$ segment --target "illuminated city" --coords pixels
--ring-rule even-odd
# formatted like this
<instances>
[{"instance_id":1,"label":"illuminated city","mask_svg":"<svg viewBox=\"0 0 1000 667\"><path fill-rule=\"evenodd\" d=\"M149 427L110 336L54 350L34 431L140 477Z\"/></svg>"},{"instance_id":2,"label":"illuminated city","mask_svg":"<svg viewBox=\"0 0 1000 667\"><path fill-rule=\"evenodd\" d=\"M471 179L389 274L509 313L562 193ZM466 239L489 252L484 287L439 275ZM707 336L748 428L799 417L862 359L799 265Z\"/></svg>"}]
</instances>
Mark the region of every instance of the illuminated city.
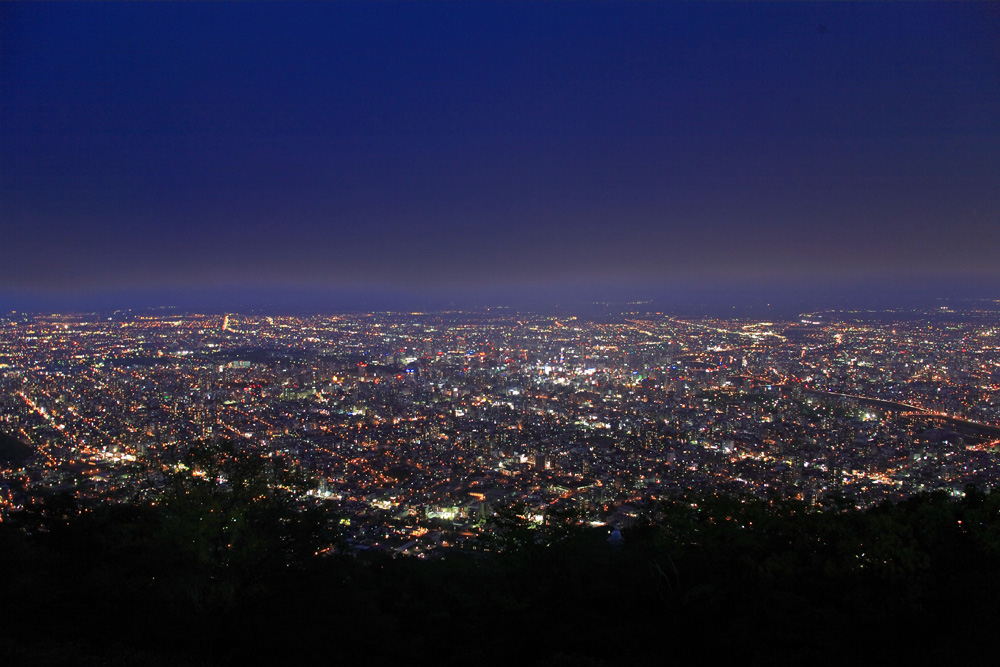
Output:
<instances>
[{"instance_id":1,"label":"illuminated city","mask_svg":"<svg viewBox=\"0 0 1000 667\"><path fill-rule=\"evenodd\" d=\"M5 317L0 332L3 429L31 447L32 454L4 471L3 514L18 510L37 490L68 491L78 502L154 500L165 477L184 468L184 453L200 443L227 441L301 472L311 480L298 501L323 500L346 520L349 547L437 557L453 549L481 549L480 531L497 507L523 502L535 523L568 508L590 525L627 526L657 497L727 493L740 497L791 498L812 505L839 494L861 508L939 489L960 496L968 484L988 490L1000 476L996 449L1000 444L1000 304L988 303L971 310L806 313L798 321L774 322L629 313L599 321L488 309L478 312L378 313L301 317L130 313Z\"/></svg>"},{"instance_id":2,"label":"illuminated city","mask_svg":"<svg viewBox=\"0 0 1000 667\"><path fill-rule=\"evenodd\" d=\"M0 2L0 666L228 667L300 665L539 667L988 664L997 658L991 629L1000 625L1000 11L990 2L439 2Z\"/></svg>"}]
</instances>

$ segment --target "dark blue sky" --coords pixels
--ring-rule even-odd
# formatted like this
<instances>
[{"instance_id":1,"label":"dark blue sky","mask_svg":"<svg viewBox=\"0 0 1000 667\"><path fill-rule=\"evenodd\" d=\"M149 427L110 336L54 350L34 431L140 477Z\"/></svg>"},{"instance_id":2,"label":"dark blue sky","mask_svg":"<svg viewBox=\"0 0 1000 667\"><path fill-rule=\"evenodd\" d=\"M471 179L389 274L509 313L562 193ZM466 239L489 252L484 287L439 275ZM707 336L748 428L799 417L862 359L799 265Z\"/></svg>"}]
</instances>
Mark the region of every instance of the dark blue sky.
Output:
<instances>
[{"instance_id":1,"label":"dark blue sky","mask_svg":"<svg viewBox=\"0 0 1000 667\"><path fill-rule=\"evenodd\" d=\"M1000 294L1000 11L994 3L751 3L473 3L207 3L3 3L0 13L0 305L81 308L174 299L195 306L230 300L307 300L332 295L392 295L400 303L451 294L501 300L505 294L648 295L698 289L751 296L794 287L802 294L920 289L952 296Z\"/></svg>"}]
</instances>

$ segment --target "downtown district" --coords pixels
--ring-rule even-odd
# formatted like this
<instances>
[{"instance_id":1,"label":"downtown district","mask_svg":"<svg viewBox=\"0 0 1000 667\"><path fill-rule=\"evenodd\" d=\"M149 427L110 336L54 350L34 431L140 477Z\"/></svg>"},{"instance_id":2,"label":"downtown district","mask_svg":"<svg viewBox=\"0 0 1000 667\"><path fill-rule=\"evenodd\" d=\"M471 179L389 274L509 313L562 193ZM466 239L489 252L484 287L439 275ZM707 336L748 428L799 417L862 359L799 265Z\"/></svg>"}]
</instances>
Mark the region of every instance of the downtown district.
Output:
<instances>
[{"instance_id":1,"label":"downtown district","mask_svg":"<svg viewBox=\"0 0 1000 667\"><path fill-rule=\"evenodd\" d=\"M628 528L657 499L728 494L740 497L783 498L820 506L832 498L860 507L936 489L959 495L969 483L987 491L1000 480L1000 304L988 302L961 309L808 313L793 321L682 318L663 313L627 312L592 320L495 310L429 313L370 313L307 317L191 314L166 311L68 315L9 314L0 318L0 433L31 447L0 459L0 520L48 493L71 494L80 505L98 502L155 502L171 476L205 474L183 462L188 448L226 441L310 480L295 492L297 504L334 507L344 534L337 547L430 557L492 548L486 534L497 509L513 506L544 535L550 516L591 524Z\"/></svg>"}]
</instances>

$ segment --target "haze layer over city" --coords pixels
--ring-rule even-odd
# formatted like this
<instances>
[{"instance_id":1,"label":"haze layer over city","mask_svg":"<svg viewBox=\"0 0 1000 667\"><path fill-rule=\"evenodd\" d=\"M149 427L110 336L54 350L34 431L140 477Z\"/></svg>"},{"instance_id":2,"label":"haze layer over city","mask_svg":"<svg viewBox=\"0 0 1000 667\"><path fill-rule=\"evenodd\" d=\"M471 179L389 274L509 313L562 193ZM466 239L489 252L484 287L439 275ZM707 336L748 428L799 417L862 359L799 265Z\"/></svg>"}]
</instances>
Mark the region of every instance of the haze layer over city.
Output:
<instances>
[{"instance_id":1,"label":"haze layer over city","mask_svg":"<svg viewBox=\"0 0 1000 667\"><path fill-rule=\"evenodd\" d=\"M570 302L656 300L669 305L782 305L782 314L868 302L890 308L929 298L996 298L1000 236L1000 55L995 47L1000 21L993 3L378 3L2 3L0 18L3 89L0 130L0 231L4 252L0 304L6 310L66 312L173 305L186 310L264 308L274 313L518 305L536 308Z\"/></svg>"}]
</instances>

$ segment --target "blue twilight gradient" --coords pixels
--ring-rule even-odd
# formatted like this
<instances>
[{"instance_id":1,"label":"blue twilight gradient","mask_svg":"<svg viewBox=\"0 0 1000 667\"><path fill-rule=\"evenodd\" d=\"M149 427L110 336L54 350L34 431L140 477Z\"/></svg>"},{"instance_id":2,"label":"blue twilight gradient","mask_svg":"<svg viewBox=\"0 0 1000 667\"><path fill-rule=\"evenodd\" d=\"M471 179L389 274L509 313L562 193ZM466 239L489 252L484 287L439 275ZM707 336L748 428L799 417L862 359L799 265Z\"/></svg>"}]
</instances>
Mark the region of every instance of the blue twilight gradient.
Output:
<instances>
[{"instance_id":1,"label":"blue twilight gradient","mask_svg":"<svg viewBox=\"0 0 1000 667\"><path fill-rule=\"evenodd\" d=\"M1000 295L1000 10L993 3L711 3L475 3L108 3L0 4L0 306L85 307L177 297L194 305L247 299L270 303L338 294L362 304L369 294L394 302L532 294L616 296L703 289L710 293L870 291Z\"/></svg>"}]
</instances>

